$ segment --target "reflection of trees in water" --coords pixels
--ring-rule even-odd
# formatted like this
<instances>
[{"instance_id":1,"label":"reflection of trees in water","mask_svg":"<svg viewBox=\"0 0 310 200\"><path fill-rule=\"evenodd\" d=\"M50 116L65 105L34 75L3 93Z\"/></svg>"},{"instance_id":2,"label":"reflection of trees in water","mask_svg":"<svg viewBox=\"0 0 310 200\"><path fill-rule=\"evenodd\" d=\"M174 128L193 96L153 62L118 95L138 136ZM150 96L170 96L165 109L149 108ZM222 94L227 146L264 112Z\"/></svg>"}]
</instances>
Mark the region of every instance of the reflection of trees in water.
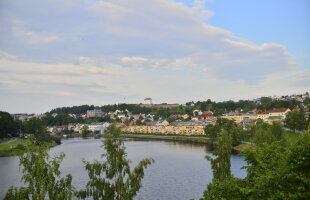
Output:
<instances>
[{"instance_id":1,"label":"reflection of trees in water","mask_svg":"<svg viewBox=\"0 0 310 200\"><path fill-rule=\"evenodd\" d=\"M215 150L216 148L217 147L211 144L200 143L191 141L177 141L161 139L156 139L140 138L126 138L126 142L134 142L138 141L149 142L163 142L168 143L172 145L174 145L178 147L185 148L196 149L198 150L204 148L205 152L208 153L209 153Z\"/></svg>"}]
</instances>

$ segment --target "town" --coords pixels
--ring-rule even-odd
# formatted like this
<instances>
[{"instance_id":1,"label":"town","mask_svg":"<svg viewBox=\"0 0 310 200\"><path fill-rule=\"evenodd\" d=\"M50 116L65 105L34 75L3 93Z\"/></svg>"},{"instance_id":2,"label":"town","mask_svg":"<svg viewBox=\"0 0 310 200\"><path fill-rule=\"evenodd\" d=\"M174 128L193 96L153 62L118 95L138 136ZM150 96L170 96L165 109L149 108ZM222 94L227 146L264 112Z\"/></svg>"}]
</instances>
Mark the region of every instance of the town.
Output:
<instances>
[{"instance_id":1,"label":"town","mask_svg":"<svg viewBox=\"0 0 310 200\"><path fill-rule=\"evenodd\" d=\"M39 115L22 113L20 114L12 114L13 119L25 122L34 119L42 120L49 133L53 135L59 135L63 137L69 137L75 134L78 135L87 130L90 134L97 135L103 134L104 130L112 123L116 123L124 133L149 134L166 134L189 135L206 135L206 125L215 125L219 118L222 119L233 120L237 125L246 129L249 125L254 124L259 120L270 124L276 121L280 122L284 127L289 112L298 112L302 111L307 118L309 115L309 93L303 93L305 94L267 97L263 97L252 100L241 100L237 102L231 101L215 103L210 100L203 102L189 102L183 105L175 104L153 104L152 98L145 98L142 104L128 104L110 105L99 107L85 105L68 108L58 108L44 114ZM308 126L303 130L299 128L288 127L297 131L302 131L309 130Z\"/></svg>"}]
</instances>

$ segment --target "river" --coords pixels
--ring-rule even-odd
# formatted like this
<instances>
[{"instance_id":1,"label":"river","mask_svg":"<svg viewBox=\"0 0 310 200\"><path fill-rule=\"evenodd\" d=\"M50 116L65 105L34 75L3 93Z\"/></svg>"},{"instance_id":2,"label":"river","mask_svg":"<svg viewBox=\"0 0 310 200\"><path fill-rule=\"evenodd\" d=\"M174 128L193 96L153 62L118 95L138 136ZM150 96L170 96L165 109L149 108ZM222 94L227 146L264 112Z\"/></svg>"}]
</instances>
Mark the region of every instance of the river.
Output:
<instances>
[{"instance_id":1,"label":"river","mask_svg":"<svg viewBox=\"0 0 310 200\"><path fill-rule=\"evenodd\" d=\"M185 143L181 142L163 141L131 140L126 140L125 144L128 155L128 159L132 161L131 165L134 166L141 160L145 158L152 158L156 161L145 170L145 175L142 184L143 185L135 199L154 200L168 200L173 199L177 200L199 199L202 195L207 185L212 179L212 174L210 162L204 159L205 155L212 155L212 149L204 144ZM85 187L88 177L81 159L92 161L96 159L100 160L103 149L99 146L103 145L100 139L70 139L68 140L63 140L61 145L55 147L50 150L51 155L59 154L61 152L65 152L66 156L61 165L62 176L69 173L73 174L73 184L77 190ZM0 199L4 199L3 198L10 185L21 186L20 179L21 175L19 172L18 157L0 157ZM246 176L246 171L239 168L245 165L245 163L242 156L236 155L231 155L232 173L236 176L241 178Z\"/></svg>"}]
</instances>

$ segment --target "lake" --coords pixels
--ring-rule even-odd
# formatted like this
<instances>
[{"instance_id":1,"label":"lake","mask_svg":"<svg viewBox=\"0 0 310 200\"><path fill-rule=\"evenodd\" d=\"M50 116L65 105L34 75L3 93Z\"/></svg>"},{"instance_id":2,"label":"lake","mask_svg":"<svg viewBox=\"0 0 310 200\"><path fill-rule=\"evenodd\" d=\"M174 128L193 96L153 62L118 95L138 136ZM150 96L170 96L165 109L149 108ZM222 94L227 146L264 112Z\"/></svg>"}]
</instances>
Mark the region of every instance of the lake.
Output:
<instances>
[{"instance_id":1,"label":"lake","mask_svg":"<svg viewBox=\"0 0 310 200\"><path fill-rule=\"evenodd\" d=\"M212 150L209 145L202 144L166 141L130 140L125 141L126 150L128 154L127 158L132 161L131 166L136 166L139 161L145 158L152 158L156 161L145 170L145 175L142 184L143 185L135 199L156 200L169 200L173 199L178 200L187 200L192 198L199 199L202 195L207 185L212 179L212 174L210 162L204 158L207 155L212 155ZM83 139L77 138L75 139L63 140L61 145L56 146L49 151L52 156L61 152L65 152L66 156L61 165L62 176L69 173L73 174L73 185L78 189L84 188L88 180L87 173L82 162L83 157L86 161L101 160L101 154L104 153L101 147L102 143L100 139ZM18 157L0 157L0 199L2 199L10 185L20 186L19 160ZM236 176L242 178L246 176L246 170L239 169L246 164L242 156L236 155L231 155L232 173Z\"/></svg>"}]
</instances>

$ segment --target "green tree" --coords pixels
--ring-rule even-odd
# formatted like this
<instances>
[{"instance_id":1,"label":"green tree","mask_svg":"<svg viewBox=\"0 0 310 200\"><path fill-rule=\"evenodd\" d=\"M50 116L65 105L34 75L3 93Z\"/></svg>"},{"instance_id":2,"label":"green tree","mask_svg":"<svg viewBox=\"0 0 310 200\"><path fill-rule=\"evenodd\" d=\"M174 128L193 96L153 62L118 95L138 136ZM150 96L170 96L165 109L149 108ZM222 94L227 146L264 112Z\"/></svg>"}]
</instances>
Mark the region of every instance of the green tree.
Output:
<instances>
[{"instance_id":1,"label":"green tree","mask_svg":"<svg viewBox=\"0 0 310 200\"><path fill-rule=\"evenodd\" d=\"M223 129L218 139L219 148L213 153L213 154L218 157L214 158L210 157L211 156L206 156L206 160L207 158L211 163L213 174L213 179L219 180L223 180L231 176L230 166L231 166L230 160L232 145L232 141L231 137L227 131Z\"/></svg>"},{"instance_id":2,"label":"green tree","mask_svg":"<svg viewBox=\"0 0 310 200\"><path fill-rule=\"evenodd\" d=\"M13 119L9 113L0 111L0 138L5 138L11 136L17 135L21 127L19 122Z\"/></svg>"},{"instance_id":3,"label":"green tree","mask_svg":"<svg viewBox=\"0 0 310 200\"><path fill-rule=\"evenodd\" d=\"M285 121L285 126L288 128L292 130L296 130L303 131L308 127L309 121L307 119L303 110L299 111L301 112L289 112Z\"/></svg>"},{"instance_id":4,"label":"green tree","mask_svg":"<svg viewBox=\"0 0 310 200\"><path fill-rule=\"evenodd\" d=\"M121 133L121 130L113 124L109 127L107 129L104 134L103 147L106 153L102 155L106 160L102 162L98 161L95 161L92 163L84 161L86 170L87 170L89 178L90 179L86 185L86 189L79 191L78 197L82 199L84 198L91 197L95 200L104 199L130 200L134 197L142 186L141 182L144 176L144 169L154 161L153 159L145 159L140 162L132 171L129 165L130 161L126 158L127 156L123 141L119 137Z\"/></svg>"},{"instance_id":5,"label":"green tree","mask_svg":"<svg viewBox=\"0 0 310 200\"><path fill-rule=\"evenodd\" d=\"M84 125L82 128L82 137L84 138L88 136L91 131L90 131L88 126Z\"/></svg>"},{"instance_id":6,"label":"green tree","mask_svg":"<svg viewBox=\"0 0 310 200\"><path fill-rule=\"evenodd\" d=\"M216 140L217 137L221 130L221 128L219 124L208 124L205 128L205 132L207 136L211 139L212 139L212 141Z\"/></svg>"},{"instance_id":7,"label":"green tree","mask_svg":"<svg viewBox=\"0 0 310 200\"><path fill-rule=\"evenodd\" d=\"M241 180L234 178L231 174L231 169L230 171L231 163L230 161L232 144L232 139L230 135L226 130L222 130L222 131L218 139L219 147L213 154L218 157L214 158L207 156L206 157L211 163L211 165L213 174L213 178L212 183L208 184L207 189L204 193L203 199L237 199L241 193L239 185Z\"/></svg>"},{"instance_id":8,"label":"green tree","mask_svg":"<svg viewBox=\"0 0 310 200\"><path fill-rule=\"evenodd\" d=\"M31 149L28 149L27 153L20 156L20 165L23 173L22 180L26 186L18 188L14 187L10 187L4 199L7 200L16 200L25 199L42 200L46 199L55 200L68 200L72 198L74 193L74 189L71 184L72 180L72 176L69 174L64 177L59 176L61 175L59 169L60 165L65 155L62 153L58 156L52 158L48 155L47 151L48 147L44 146L36 146Z\"/></svg>"},{"instance_id":9,"label":"green tree","mask_svg":"<svg viewBox=\"0 0 310 200\"><path fill-rule=\"evenodd\" d=\"M236 199L245 200L264 199L303 200L310 199L310 169L310 135L306 134L299 136L297 142L286 142L284 137L275 137L280 134L276 123L273 127L262 123L258 125L261 132L265 125L265 131L272 135L274 140L272 141L268 139L246 150L243 154L248 165L244 167L247 171L247 176L243 179L236 178L231 176L225 176L225 178L221 180L215 179L208 185L208 189L204 193L204 199L212 200L223 199ZM217 175L214 177L221 177ZM218 173L216 170L214 172Z\"/></svg>"}]
</instances>

